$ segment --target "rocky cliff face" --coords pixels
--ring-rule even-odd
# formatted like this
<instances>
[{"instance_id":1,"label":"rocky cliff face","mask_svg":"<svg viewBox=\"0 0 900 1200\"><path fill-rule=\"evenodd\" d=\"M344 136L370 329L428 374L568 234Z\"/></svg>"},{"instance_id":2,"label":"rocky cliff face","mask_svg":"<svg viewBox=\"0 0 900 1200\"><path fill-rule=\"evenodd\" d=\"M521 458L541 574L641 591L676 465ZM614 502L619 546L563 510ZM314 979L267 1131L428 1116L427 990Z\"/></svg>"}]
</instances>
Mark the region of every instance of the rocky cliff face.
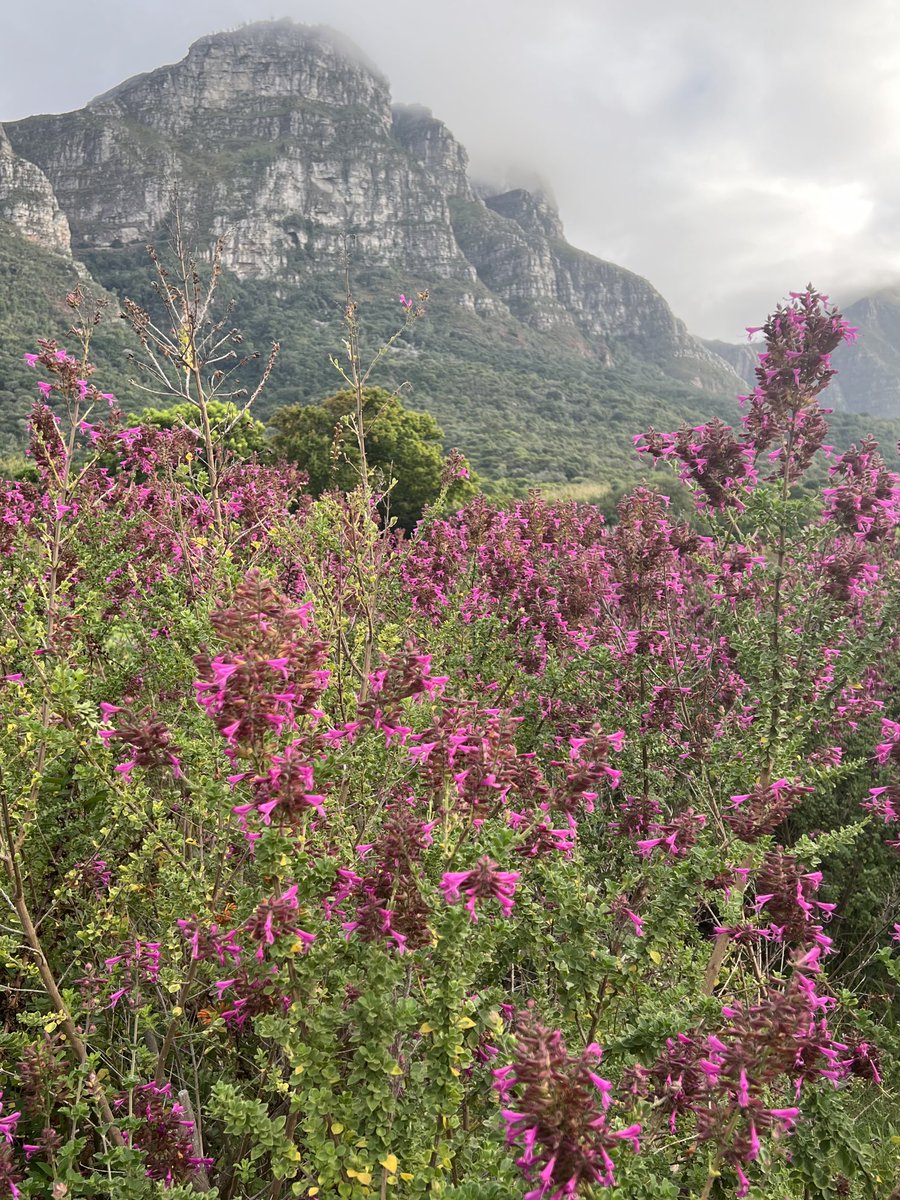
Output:
<instances>
[{"instance_id":1,"label":"rocky cliff face","mask_svg":"<svg viewBox=\"0 0 900 1200\"><path fill-rule=\"evenodd\" d=\"M4 129L0 125L0 220L11 223L24 237L46 249L69 257L71 249L68 222L58 203L49 180L38 167L16 155Z\"/></svg>"},{"instance_id":2,"label":"rocky cliff face","mask_svg":"<svg viewBox=\"0 0 900 1200\"><path fill-rule=\"evenodd\" d=\"M10 137L23 153L27 146L47 172L71 223L75 245L93 248L147 241L170 217L176 184L182 209L199 238L224 234L226 265L240 276L300 281L312 268L324 270L341 265L349 238L354 259L368 266L399 264L435 278L475 278L453 239L446 199L436 179L392 135L393 120L387 83L335 34L277 21L199 40L180 63L131 79L76 113L30 119L10 125Z\"/></svg>"},{"instance_id":3,"label":"rocky cliff face","mask_svg":"<svg viewBox=\"0 0 900 1200\"><path fill-rule=\"evenodd\" d=\"M759 344L752 344L748 342L733 344L718 340L704 339L703 343L709 350L729 363L742 380L755 387L755 370L758 364L758 356L761 348Z\"/></svg>"},{"instance_id":4,"label":"rocky cliff face","mask_svg":"<svg viewBox=\"0 0 900 1200\"><path fill-rule=\"evenodd\" d=\"M733 389L737 379L726 363L690 334L682 322L676 319L662 296L642 277L574 248L565 240L558 212L544 197L519 189L453 207L456 238L484 284L506 303L516 317L537 328L555 333L575 346L586 347L610 366L615 360L617 347L625 346L637 357L661 367L668 374L694 386L727 392Z\"/></svg>"},{"instance_id":5,"label":"rocky cliff face","mask_svg":"<svg viewBox=\"0 0 900 1200\"><path fill-rule=\"evenodd\" d=\"M391 107L388 83L351 44L332 32L281 22L263 23L196 41L182 61L127 81L76 113L28 118L7 127L14 150L45 171L71 226L75 252L146 242L159 235L171 213L175 187L192 236L202 242L223 234L226 266L243 279L257 278L301 285L314 273L339 270L349 253L355 271L396 271L456 294L458 304L488 318L500 313L557 336L576 352L609 364L624 352L655 364L676 379L716 392L733 392L736 381L729 365L689 335L659 294L643 279L566 244L558 214L546 200L521 189L485 199L474 192L467 177L467 153L425 107Z\"/></svg>"},{"instance_id":6,"label":"rocky cliff face","mask_svg":"<svg viewBox=\"0 0 900 1200\"><path fill-rule=\"evenodd\" d=\"M392 135L426 171L445 196L468 200L475 199L467 173L468 156L465 150L454 138L444 123L433 117L430 109L419 105L395 105L392 110Z\"/></svg>"}]
</instances>

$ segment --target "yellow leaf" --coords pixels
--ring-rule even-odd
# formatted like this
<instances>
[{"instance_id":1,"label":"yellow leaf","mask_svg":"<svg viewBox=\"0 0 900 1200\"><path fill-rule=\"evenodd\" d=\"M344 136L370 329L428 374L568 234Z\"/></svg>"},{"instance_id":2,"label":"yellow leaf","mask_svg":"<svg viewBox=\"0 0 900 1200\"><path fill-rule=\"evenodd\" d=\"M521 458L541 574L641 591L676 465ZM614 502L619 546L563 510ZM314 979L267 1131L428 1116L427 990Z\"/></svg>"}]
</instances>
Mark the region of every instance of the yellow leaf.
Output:
<instances>
[{"instance_id":1,"label":"yellow leaf","mask_svg":"<svg viewBox=\"0 0 900 1200\"><path fill-rule=\"evenodd\" d=\"M422 1024L419 1028L419 1033L423 1035L433 1033L433 1028L427 1022Z\"/></svg>"},{"instance_id":2,"label":"yellow leaf","mask_svg":"<svg viewBox=\"0 0 900 1200\"><path fill-rule=\"evenodd\" d=\"M413 1180L414 1176L412 1173L405 1172L400 1174L400 1179L407 1182Z\"/></svg>"},{"instance_id":3,"label":"yellow leaf","mask_svg":"<svg viewBox=\"0 0 900 1200\"><path fill-rule=\"evenodd\" d=\"M356 1173L356 1177L361 1184L365 1186L371 1184L372 1180L372 1176L369 1171ZM347 1174L350 1174L349 1170Z\"/></svg>"},{"instance_id":4,"label":"yellow leaf","mask_svg":"<svg viewBox=\"0 0 900 1200\"><path fill-rule=\"evenodd\" d=\"M316 1186L312 1186L309 1190L307 1194L310 1196L316 1196L319 1192L319 1188Z\"/></svg>"},{"instance_id":5,"label":"yellow leaf","mask_svg":"<svg viewBox=\"0 0 900 1200\"><path fill-rule=\"evenodd\" d=\"M463 1029L469 1029L474 1028L476 1023L470 1018L466 1016L462 1016L457 1021L458 1028Z\"/></svg>"},{"instance_id":6,"label":"yellow leaf","mask_svg":"<svg viewBox=\"0 0 900 1200\"><path fill-rule=\"evenodd\" d=\"M395 1062L391 1068L388 1073L391 1076L399 1076L403 1074L402 1070L398 1063Z\"/></svg>"},{"instance_id":7,"label":"yellow leaf","mask_svg":"<svg viewBox=\"0 0 900 1200\"><path fill-rule=\"evenodd\" d=\"M660 965L662 961L662 957L658 950L652 949L649 952L649 956L652 962L653 962L657 965Z\"/></svg>"},{"instance_id":8,"label":"yellow leaf","mask_svg":"<svg viewBox=\"0 0 900 1200\"><path fill-rule=\"evenodd\" d=\"M455 1077L460 1077L460 1071L458 1068L451 1066L450 1069L451 1074Z\"/></svg>"},{"instance_id":9,"label":"yellow leaf","mask_svg":"<svg viewBox=\"0 0 900 1200\"><path fill-rule=\"evenodd\" d=\"M179 331L177 336L178 346L185 369L189 371L194 368L194 359L190 331L184 324Z\"/></svg>"},{"instance_id":10,"label":"yellow leaf","mask_svg":"<svg viewBox=\"0 0 900 1200\"><path fill-rule=\"evenodd\" d=\"M334 1122L331 1126L331 1130L332 1134L337 1135L343 1132L345 1127L340 1122Z\"/></svg>"},{"instance_id":11,"label":"yellow leaf","mask_svg":"<svg viewBox=\"0 0 900 1200\"><path fill-rule=\"evenodd\" d=\"M384 1159L380 1160L380 1164L391 1174L396 1173L399 1165L398 1159L396 1155L390 1152Z\"/></svg>"}]
</instances>

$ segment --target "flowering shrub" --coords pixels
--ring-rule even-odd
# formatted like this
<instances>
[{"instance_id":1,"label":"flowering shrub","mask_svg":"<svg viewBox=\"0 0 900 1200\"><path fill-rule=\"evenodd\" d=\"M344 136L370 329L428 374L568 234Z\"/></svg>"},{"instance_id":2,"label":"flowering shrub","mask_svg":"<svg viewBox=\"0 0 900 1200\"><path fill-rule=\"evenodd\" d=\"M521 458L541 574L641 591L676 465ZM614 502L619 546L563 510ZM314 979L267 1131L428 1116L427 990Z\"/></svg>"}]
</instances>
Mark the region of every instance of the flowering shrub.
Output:
<instances>
[{"instance_id":1,"label":"flowering shrub","mask_svg":"<svg viewBox=\"0 0 900 1200\"><path fill-rule=\"evenodd\" d=\"M416 1197L784 1197L886 1196L897 1170L897 1035L888 992L900 982L900 895L888 892L862 932L845 929L828 868L855 854L896 854L900 808L897 545L900 488L871 443L831 457L829 488L797 487L824 448L829 352L852 331L811 288L776 311L739 431L720 424L639 438L639 450L673 462L698 503L695 522L670 521L663 496L637 488L609 528L595 510L530 498L502 512L478 496L451 518L428 514L409 539L384 526L363 453L357 490L310 503L291 469L205 454L210 470L194 471L191 431L124 427L116 401L93 388L88 360L45 342L29 360L38 373L30 449L37 482L3 484L0 662L0 824L6 912L0 933L0 1197ZM827 800L840 817L823 829L810 816Z\"/></svg>"}]
</instances>

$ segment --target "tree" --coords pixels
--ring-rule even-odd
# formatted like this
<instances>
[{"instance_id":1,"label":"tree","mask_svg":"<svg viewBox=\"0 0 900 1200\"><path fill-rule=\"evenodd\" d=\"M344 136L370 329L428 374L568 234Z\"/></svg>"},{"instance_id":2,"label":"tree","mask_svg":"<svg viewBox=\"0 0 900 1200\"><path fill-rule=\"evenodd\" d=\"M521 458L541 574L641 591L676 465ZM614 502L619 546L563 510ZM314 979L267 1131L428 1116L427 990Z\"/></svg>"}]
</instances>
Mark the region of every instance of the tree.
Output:
<instances>
[{"instance_id":1,"label":"tree","mask_svg":"<svg viewBox=\"0 0 900 1200\"><path fill-rule=\"evenodd\" d=\"M396 396L382 388L372 387L363 389L366 457L384 491L390 490L384 506L403 529L412 530L425 508L439 497L445 465L440 427L432 415L407 409ZM351 425L355 408L355 394L349 389L343 389L318 404L286 406L275 413L269 425L276 431L271 445L276 456L296 464L309 475L309 488L316 497L329 489L351 491L359 482L360 454ZM451 503L461 504L476 490L465 475L454 480L447 493Z\"/></svg>"},{"instance_id":2,"label":"tree","mask_svg":"<svg viewBox=\"0 0 900 1200\"><path fill-rule=\"evenodd\" d=\"M241 411L232 401L213 400L207 402L208 416L214 441L221 443L224 450L242 458L265 452L268 448L264 423L255 419L247 410ZM182 401L164 409L145 408L136 419L141 424L160 430L186 427L200 433L197 405Z\"/></svg>"}]
</instances>

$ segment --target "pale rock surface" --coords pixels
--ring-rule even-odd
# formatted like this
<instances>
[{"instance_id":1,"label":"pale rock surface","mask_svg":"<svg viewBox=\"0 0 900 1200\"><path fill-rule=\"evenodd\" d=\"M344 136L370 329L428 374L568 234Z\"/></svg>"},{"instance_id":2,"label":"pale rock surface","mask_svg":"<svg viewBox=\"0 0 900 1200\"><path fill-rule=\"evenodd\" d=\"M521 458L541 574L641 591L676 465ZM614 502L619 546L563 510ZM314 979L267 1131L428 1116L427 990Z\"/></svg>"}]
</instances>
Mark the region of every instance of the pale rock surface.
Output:
<instances>
[{"instance_id":1,"label":"pale rock surface","mask_svg":"<svg viewBox=\"0 0 900 1200\"><path fill-rule=\"evenodd\" d=\"M71 254L70 232L68 222L58 203L49 180L37 166L16 155L4 129L0 125L0 219L13 225L23 236L48 250L67 256Z\"/></svg>"}]
</instances>

